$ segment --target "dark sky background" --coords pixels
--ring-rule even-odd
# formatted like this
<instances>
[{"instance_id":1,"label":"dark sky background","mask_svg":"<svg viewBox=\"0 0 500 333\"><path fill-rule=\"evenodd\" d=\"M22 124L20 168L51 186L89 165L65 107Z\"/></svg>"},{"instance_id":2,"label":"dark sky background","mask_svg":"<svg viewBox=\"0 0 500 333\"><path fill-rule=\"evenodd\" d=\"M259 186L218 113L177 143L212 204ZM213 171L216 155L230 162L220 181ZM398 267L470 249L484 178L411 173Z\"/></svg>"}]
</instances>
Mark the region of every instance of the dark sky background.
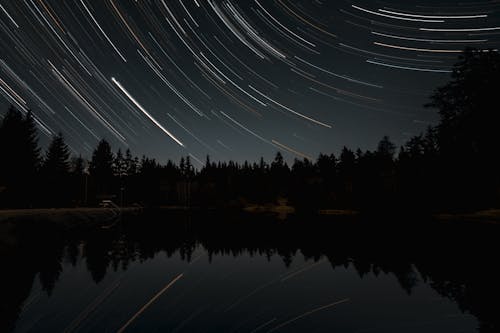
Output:
<instances>
[{"instance_id":1,"label":"dark sky background","mask_svg":"<svg viewBox=\"0 0 500 333\"><path fill-rule=\"evenodd\" d=\"M288 0L31 0L1 0L0 12L0 116L13 104L22 110L32 109L39 125L41 142L46 144L53 133L62 132L74 153L89 155L100 138L106 138L115 147L129 148L137 155L144 154L158 158L161 162L190 154L195 161L204 161L207 154L216 160L255 160L262 156L269 160L278 149L289 159L339 151L345 145L354 148L373 149L384 134L399 145L437 121L436 110L423 108L433 89L446 82L461 50L468 46L484 49L498 47L500 40L500 1L404 0L373 1L327 0L292 1Z\"/></svg>"}]
</instances>

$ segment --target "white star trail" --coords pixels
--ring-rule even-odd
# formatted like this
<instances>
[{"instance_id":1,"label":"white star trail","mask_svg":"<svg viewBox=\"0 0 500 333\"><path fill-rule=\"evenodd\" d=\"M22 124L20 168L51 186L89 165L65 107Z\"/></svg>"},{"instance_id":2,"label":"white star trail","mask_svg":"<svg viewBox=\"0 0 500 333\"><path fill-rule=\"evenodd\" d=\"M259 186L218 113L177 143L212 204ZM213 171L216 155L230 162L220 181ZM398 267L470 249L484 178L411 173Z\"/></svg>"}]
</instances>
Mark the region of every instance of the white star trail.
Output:
<instances>
[{"instance_id":1,"label":"white star trail","mask_svg":"<svg viewBox=\"0 0 500 333\"><path fill-rule=\"evenodd\" d=\"M500 47L500 6L494 2L460 2L452 0L388 0L382 4L373 0L343 1L261 1L208 0L204 1L142 1L126 0L92 1L24 0L20 1L1 1L0 10L0 117L12 105L24 112L32 111L43 134L42 143L53 133L62 132L72 149L86 152L102 138L111 140L112 145L140 152L147 151L161 160L178 159L183 153L202 157L209 152L213 160L270 158L279 148L289 159L338 150L356 134L363 149L387 133L398 145L407 138L407 133L418 133L437 120L434 114L423 112L423 106L435 87L448 77L462 52L468 47L494 51ZM152 126L161 130L162 135L150 135ZM165 144L163 133L178 145ZM424 123L412 122L418 118Z\"/></svg>"},{"instance_id":2,"label":"white star trail","mask_svg":"<svg viewBox=\"0 0 500 333\"><path fill-rule=\"evenodd\" d=\"M123 86L114 77L110 79L129 99L138 109L142 112L159 128L166 134L170 137L178 144L184 148L184 144L173 135L160 124L151 114L147 112Z\"/></svg>"}]
</instances>

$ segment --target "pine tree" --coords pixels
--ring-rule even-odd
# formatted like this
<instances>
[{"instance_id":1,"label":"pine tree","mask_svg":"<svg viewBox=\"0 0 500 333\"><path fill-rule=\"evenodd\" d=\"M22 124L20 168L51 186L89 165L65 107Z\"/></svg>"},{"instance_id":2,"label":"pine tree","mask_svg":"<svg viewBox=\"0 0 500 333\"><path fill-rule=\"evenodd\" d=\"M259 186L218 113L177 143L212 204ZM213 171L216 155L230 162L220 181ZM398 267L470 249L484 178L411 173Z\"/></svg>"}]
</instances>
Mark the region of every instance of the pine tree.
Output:
<instances>
[{"instance_id":1,"label":"pine tree","mask_svg":"<svg viewBox=\"0 0 500 333\"><path fill-rule=\"evenodd\" d=\"M272 163L271 164L271 170L280 171L282 170L285 164L284 161L283 155L278 151L276 154L274 159Z\"/></svg>"},{"instance_id":2,"label":"pine tree","mask_svg":"<svg viewBox=\"0 0 500 333\"><path fill-rule=\"evenodd\" d=\"M131 152L130 149L127 149L125 155L125 159L126 169L127 175L132 176L138 173L138 161L137 157L133 157Z\"/></svg>"},{"instance_id":3,"label":"pine tree","mask_svg":"<svg viewBox=\"0 0 500 333\"><path fill-rule=\"evenodd\" d=\"M86 171L86 162L84 158L80 155L78 157L74 157L71 159L70 166L70 173L74 176L80 177L84 175Z\"/></svg>"},{"instance_id":4,"label":"pine tree","mask_svg":"<svg viewBox=\"0 0 500 333\"><path fill-rule=\"evenodd\" d=\"M87 161L80 155L77 157L72 157L70 164L71 192L72 199L77 205L86 204L87 194L88 190L88 186Z\"/></svg>"},{"instance_id":5,"label":"pine tree","mask_svg":"<svg viewBox=\"0 0 500 333\"><path fill-rule=\"evenodd\" d=\"M379 143L377 149L377 155L381 157L393 160L396 150L396 146L391 142L389 137L385 135Z\"/></svg>"},{"instance_id":6,"label":"pine tree","mask_svg":"<svg viewBox=\"0 0 500 333\"><path fill-rule=\"evenodd\" d=\"M443 86L438 88L431 97L431 102L426 106L437 108L440 116L440 122L438 126L438 132L441 148L445 154L453 156L461 156L465 154L476 154L493 162L498 158L491 156L491 152L498 148L498 142L500 142L500 135L498 129L498 88L500 84L500 53L496 51L481 51L468 48L461 56L460 60L454 67L451 81Z\"/></svg>"},{"instance_id":7,"label":"pine tree","mask_svg":"<svg viewBox=\"0 0 500 333\"><path fill-rule=\"evenodd\" d=\"M68 146L65 143L63 138L62 133L58 133L57 135L53 137L51 142L46 153L43 165L44 173L52 178L64 177L68 175L70 171L70 155Z\"/></svg>"},{"instance_id":8,"label":"pine tree","mask_svg":"<svg viewBox=\"0 0 500 333\"><path fill-rule=\"evenodd\" d=\"M95 183L97 191L102 194L107 192L111 190L111 185L113 182L113 168L114 156L112 152L110 144L106 140L102 139L98 144L97 148L93 152L89 167L89 171L92 178Z\"/></svg>"},{"instance_id":9,"label":"pine tree","mask_svg":"<svg viewBox=\"0 0 500 333\"><path fill-rule=\"evenodd\" d=\"M206 169L210 169L212 165L211 164L210 156L208 154L206 157L205 167Z\"/></svg>"},{"instance_id":10,"label":"pine tree","mask_svg":"<svg viewBox=\"0 0 500 333\"><path fill-rule=\"evenodd\" d=\"M342 185L341 189L344 195L345 204L350 205L350 201L352 193L354 189L354 178L357 159L353 151L344 146L341 152L340 159L338 167L339 177Z\"/></svg>"},{"instance_id":11,"label":"pine tree","mask_svg":"<svg viewBox=\"0 0 500 333\"><path fill-rule=\"evenodd\" d=\"M62 134L60 133L53 137L46 152L42 170L43 180L43 185L42 190L44 194L43 201L53 207L65 206L69 204L71 198L68 196L69 188L70 158L69 148L65 143Z\"/></svg>"},{"instance_id":12,"label":"pine tree","mask_svg":"<svg viewBox=\"0 0 500 333\"><path fill-rule=\"evenodd\" d=\"M179 164L179 168L182 175L184 176L186 171L186 165L184 157L181 157Z\"/></svg>"},{"instance_id":13,"label":"pine tree","mask_svg":"<svg viewBox=\"0 0 500 333\"><path fill-rule=\"evenodd\" d=\"M34 205L36 200L37 180L37 174L40 164L40 150L38 146L38 139L36 126L33 114L30 111L24 116L17 110L12 105L4 117L0 126L0 156L2 156L2 163L0 163L0 187L4 187L4 193L7 199L3 201L9 206L28 207Z\"/></svg>"},{"instance_id":14,"label":"pine tree","mask_svg":"<svg viewBox=\"0 0 500 333\"><path fill-rule=\"evenodd\" d=\"M91 175L92 176L101 180L108 179L112 177L113 173L113 166L114 156L111 150L109 143L104 139L99 142L97 147L93 152L89 170Z\"/></svg>"},{"instance_id":15,"label":"pine tree","mask_svg":"<svg viewBox=\"0 0 500 333\"><path fill-rule=\"evenodd\" d=\"M114 175L120 178L126 177L128 173L127 162L120 148L118 150L114 159L113 165L114 171Z\"/></svg>"},{"instance_id":16,"label":"pine tree","mask_svg":"<svg viewBox=\"0 0 500 333\"><path fill-rule=\"evenodd\" d=\"M442 198L448 198L450 208L461 208L465 206L479 208L485 208L499 204L500 196L500 160L497 153L500 140L500 132L498 128L498 88L500 84L500 54L497 50L484 51L468 49L461 56L460 61L454 66L451 81L437 89L431 97L431 102L427 106L437 108L440 116L440 120L436 132L439 145L439 163L442 169L437 177L443 188Z\"/></svg>"},{"instance_id":17,"label":"pine tree","mask_svg":"<svg viewBox=\"0 0 500 333\"><path fill-rule=\"evenodd\" d=\"M194 175L194 168L191 162L191 159L189 155L187 157L186 155L185 166L184 175L189 178L191 179Z\"/></svg>"},{"instance_id":18,"label":"pine tree","mask_svg":"<svg viewBox=\"0 0 500 333\"><path fill-rule=\"evenodd\" d=\"M335 176L336 168L336 159L334 155L333 154L329 155L324 154L320 154L318 158L316 163L320 176L325 180L333 178Z\"/></svg>"}]
</instances>

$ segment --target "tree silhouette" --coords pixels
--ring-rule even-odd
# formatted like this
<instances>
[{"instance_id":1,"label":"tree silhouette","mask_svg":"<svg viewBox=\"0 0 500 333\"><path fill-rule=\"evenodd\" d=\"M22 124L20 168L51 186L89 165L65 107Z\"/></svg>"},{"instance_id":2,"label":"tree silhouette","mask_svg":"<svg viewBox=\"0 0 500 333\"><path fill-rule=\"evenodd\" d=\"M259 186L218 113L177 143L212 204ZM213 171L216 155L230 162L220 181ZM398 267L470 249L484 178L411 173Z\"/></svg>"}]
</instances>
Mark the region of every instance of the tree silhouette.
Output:
<instances>
[{"instance_id":1,"label":"tree silhouette","mask_svg":"<svg viewBox=\"0 0 500 333\"><path fill-rule=\"evenodd\" d=\"M88 196L88 182L87 165L87 161L80 155L77 157L73 157L70 162L71 193L71 197L76 205L80 205L85 204Z\"/></svg>"},{"instance_id":2,"label":"tree silhouette","mask_svg":"<svg viewBox=\"0 0 500 333\"><path fill-rule=\"evenodd\" d=\"M283 155L278 151L276 154L274 159L271 164L270 169L270 173L271 181L270 183L272 187L271 192L276 196L285 196L288 191L288 184L289 168L284 159Z\"/></svg>"},{"instance_id":3,"label":"tree silhouette","mask_svg":"<svg viewBox=\"0 0 500 333\"><path fill-rule=\"evenodd\" d=\"M396 149L395 145L391 142L389 137L388 136L384 136L378 144L377 151L377 155L384 158L390 159L392 160L396 151Z\"/></svg>"},{"instance_id":4,"label":"tree silhouette","mask_svg":"<svg viewBox=\"0 0 500 333\"><path fill-rule=\"evenodd\" d=\"M37 131L33 115L30 111L24 116L12 106L11 106L3 118L0 128L0 156L2 156L2 163L0 163L0 188L3 184L4 189L2 192L6 199L1 201L8 206L29 207L33 205L36 197L35 193L38 188L36 183L37 179L36 177L40 164L40 150L38 146L38 142Z\"/></svg>"},{"instance_id":5,"label":"tree silhouette","mask_svg":"<svg viewBox=\"0 0 500 333\"><path fill-rule=\"evenodd\" d=\"M61 135L55 137L48 149L42 171L38 171L39 153L34 119L30 112L25 117L13 108L7 112L0 127L0 154L4 159L0 165L0 197L3 206L49 205L44 194L36 199L33 195L38 187L36 179L46 179L43 187L44 191L53 190L57 193L71 193L58 199L60 204L70 197L77 205L89 197L94 204L96 199L111 196L123 198L124 204L141 203L149 206L172 205L185 205L205 207L240 207L248 203L270 204L282 198L287 199L299 210L314 212L324 208L353 209L374 212L391 212L398 209L425 212L462 209L471 210L498 206L500 202L500 160L497 155L500 133L497 129L496 89L500 84L500 57L498 52L467 50L454 68L451 81L436 90L428 106L438 108L440 123L409 139L398 151L388 136L384 136L373 151L353 150L344 146L337 160L335 155L320 154L316 161L298 160L289 168L282 153L278 151L270 164L262 158L257 162L213 161L207 156L205 165L198 170L191 163L191 156L183 156L177 164L169 160L165 165L152 158L143 155L141 161L128 150L123 154L119 148L115 157L108 142L101 140L92 155L87 176L83 158L74 160L71 169L71 190L57 190L57 186L49 187L48 183L66 183L62 180L68 173L68 150Z\"/></svg>"},{"instance_id":6,"label":"tree silhouette","mask_svg":"<svg viewBox=\"0 0 500 333\"><path fill-rule=\"evenodd\" d=\"M356 157L353 151L344 146L341 152L340 157L338 168L340 186L339 190L342 194L342 203L344 207L348 207L352 208L353 203L352 201L353 197L354 185L354 173L356 165Z\"/></svg>"},{"instance_id":7,"label":"tree silhouette","mask_svg":"<svg viewBox=\"0 0 500 333\"><path fill-rule=\"evenodd\" d=\"M498 88L500 84L500 54L496 51L480 51L468 48L454 67L451 81L435 91L428 106L437 108L440 116L440 122L436 129L443 168L442 174L444 191L449 190L446 196L451 206L483 206L494 205L498 200L500 177L498 173L500 163L497 154L500 135L498 128Z\"/></svg>"},{"instance_id":8,"label":"tree silhouette","mask_svg":"<svg viewBox=\"0 0 500 333\"><path fill-rule=\"evenodd\" d=\"M122 152L121 149L118 149L113 162L114 175L120 178L120 179L128 175L128 167L126 158L124 157Z\"/></svg>"},{"instance_id":9,"label":"tree silhouette","mask_svg":"<svg viewBox=\"0 0 500 333\"><path fill-rule=\"evenodd\" d=\"M318 194L318 198L317 200L320 205L327 208L335 202L337 198L337 161L334 154L327 155L325 154L320 154L316 162L317 172L321 186L316 190Z\"/></svg>"},{"instance_id":10,"label":"tree silhouette","mask_svg":"<svg viewBox=\"0 0 500 333\"><path fill-rule=\"evenodd\" d=\"M285 167L285 164L284 159L282 154L278 151L276 154L274 159L272 163L271 164L271 170L273 170L277 172L281 172Z\"/></svg>"},{"instance_id":11,"label":"tree silhouette","mask_svg":"<svg viewBox=\"0 0 500 333\"><path fill-rule=\"evenodd\" d=\"M67 194L69 189L70 155L68 146L65 143L61 132L53 137L46 152L42 167L43 183L42 193L47 194L43 197L50 206L67 206L70 200Z\"/></svg>"},{"instance_id":12,"label":"tree silhouette","mask_svg":"<svg viewBox=\"0 0 500 333\"><path fill-rule=\"evenodd\" d=\"M62 133L59 133L53 137L51 143L49 144L43 164L43 168L46 174L50 176L50 177L65 176L69 174L70 168L70 156L69 149L64 140Z\"/></svg>"},{"instance_id":13,"label":"tree silhouette","mask_svg":"<svg viewBox=\"0 0 500 333\"><path fill-rule=\"evenodd\" d=\"M113 168L114 156L112 152L110 144L104 139L98 143L97 148L93 152L89 167L89 172L92 177L97 193L104 194L109 194L113 181L114 170Z\"/></svg>"},{"instance_id":14,"label":"tree silhouette","mask_svg":"<svg viewBox=\"0 0 500 333\"><path fill-rule=\"evenodd\" d=\"M84 158L80 155L76 157L72 157L70 163L70 173L75 176L79 177L84 175L86 171L86 162Z\"/></svg>"},{"instance_id":15,"label":"tree silhouette","mask_svg":"<svg viewBox=\"0 0 500 333\"><path fill-rule=\"evenodd\" d=\"M183 168L181 168L181 171L186 178L188 179L192 179L194 175L195 174L193 165L192 165L190 156L186 156L185 163Z\"/></svg>"},{"instance_id":16,"label":"tree silhouette","mask_svg":"<svg viewBox=\"0 0 500 333\"><path fill-rule=\"evenodd\" d=\"M133 157L131 152L130 149L127 149L125 155L125 162L126 172L129 176L137 174L138 170L138 164L139 162L137 157Z\"/></svg>"},{"instance_id":17,"label":"tree silhouette","mask_svg":"<svg viewBox=\"0 0 500 333\"><path fill-rule=\"evenodd\" d=\"M441 119L438 127L441 150L445 153L476 153L489 155L491 151L497 147L500 140L500 131L498 131L498 88L500 84L500 54L495 51L480 51L472 49L467 49L453 69L452 80L435 91L428 106L437 108Z\"/></svg>"}]
</instances>

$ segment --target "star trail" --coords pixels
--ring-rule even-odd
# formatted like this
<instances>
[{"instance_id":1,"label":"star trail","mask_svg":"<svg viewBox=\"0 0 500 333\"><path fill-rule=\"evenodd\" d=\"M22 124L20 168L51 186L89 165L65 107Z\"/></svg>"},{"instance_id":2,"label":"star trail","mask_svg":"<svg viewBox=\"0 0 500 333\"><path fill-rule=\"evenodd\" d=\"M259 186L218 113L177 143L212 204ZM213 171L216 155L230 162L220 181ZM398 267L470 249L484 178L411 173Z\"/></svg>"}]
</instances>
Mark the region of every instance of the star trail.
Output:
<instances>
[{"instance_id":1,"label":"star trail","mask_svg":"<svg viewBox=\"0 0 500 333\"><path fill-rule=\"evenodd\" d=\"M466 46L484 50L499 48L500 41L500 1L404 0L371 1L208 0L67 0L1 0L0 5L0 115L4 114L10 103L23 112L33 110L42 141L46 143L53 134L62 132L74 153L89 155L100 138L106 138L116 147L129 147L134 153L151 155L162 161L188 155L201 164L207 154L214 160L270 158L279 149L289 158L315 157L319 152L337 152L345 145L371 150L383 135L389 135L398 145L437 121L436 111L423 107L432 91L448 80L453 65Z\"/></svg>"}]
</instances>

